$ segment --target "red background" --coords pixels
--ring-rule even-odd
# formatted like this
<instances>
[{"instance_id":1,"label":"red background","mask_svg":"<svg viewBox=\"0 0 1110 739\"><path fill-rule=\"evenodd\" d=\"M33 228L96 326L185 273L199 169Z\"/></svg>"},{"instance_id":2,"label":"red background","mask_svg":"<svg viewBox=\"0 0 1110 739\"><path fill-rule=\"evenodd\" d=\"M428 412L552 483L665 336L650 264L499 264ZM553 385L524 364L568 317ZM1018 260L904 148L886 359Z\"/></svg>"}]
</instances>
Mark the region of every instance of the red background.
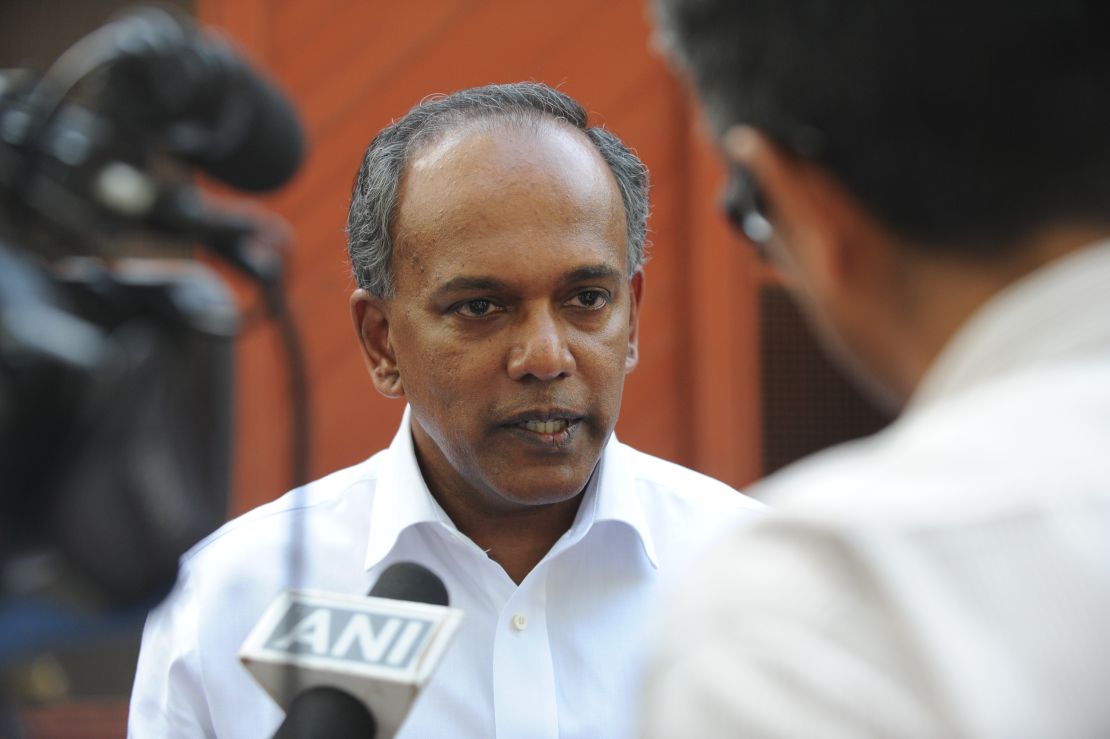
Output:
<instances>
[{"instance_id":1,"label":"red background","mask_svg":"<svg viewBox=\"0 0 1110 739\"><path fill-rule=\"evenodd\" d=\"M305 340L312 397L312 476L357 462L390 442L403 405L376 395L361 363L346 303L353 284L345 260L344 225L350 186L365 147L375 132L427 95L495 82L538 80L558 87L583 103L596 123L603 123L634 147L652 172L651 253L641 339L642 361L627 385L618 434L627 443L741 486L759 476L755 285L760 275L746 251L733 241L715 208L722 169L681 86L654 50L646 7L640 0L563 0L558 3L511 0L423 0L403 3L350 0L199 0L200 20L221 27L261 66L271 71L300 109L311 146L308 162L292 184L266 203L290 221L297 237L292 260L291 303ZM250 331L240 342L234 509L237 513L278 495L288 486L289 418L283 362L272 328Z\"/></svg>"}]
</instances>

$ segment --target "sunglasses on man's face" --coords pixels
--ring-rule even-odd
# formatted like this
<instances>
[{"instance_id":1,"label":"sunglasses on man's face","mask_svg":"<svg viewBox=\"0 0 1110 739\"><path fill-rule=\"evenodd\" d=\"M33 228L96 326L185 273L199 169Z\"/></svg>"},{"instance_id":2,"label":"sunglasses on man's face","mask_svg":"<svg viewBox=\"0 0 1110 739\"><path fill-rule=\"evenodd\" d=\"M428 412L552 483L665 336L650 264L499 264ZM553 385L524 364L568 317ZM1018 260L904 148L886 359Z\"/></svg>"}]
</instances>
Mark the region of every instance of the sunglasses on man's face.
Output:
<instances>
[{"instance_id":1,"label":"sunglasses on man's face","mask_svg":"<svg viewBox=\"0 0 1110 739\"><path fill-rule=\"evenodd\" d=\"M722 200L723 207L730 224L755 245L762 255L764 246L768 243L773 233L772 225L766 216L766 204L755 180L747 169L738 165L732 165Z\"/></svg>"}]
</instances>

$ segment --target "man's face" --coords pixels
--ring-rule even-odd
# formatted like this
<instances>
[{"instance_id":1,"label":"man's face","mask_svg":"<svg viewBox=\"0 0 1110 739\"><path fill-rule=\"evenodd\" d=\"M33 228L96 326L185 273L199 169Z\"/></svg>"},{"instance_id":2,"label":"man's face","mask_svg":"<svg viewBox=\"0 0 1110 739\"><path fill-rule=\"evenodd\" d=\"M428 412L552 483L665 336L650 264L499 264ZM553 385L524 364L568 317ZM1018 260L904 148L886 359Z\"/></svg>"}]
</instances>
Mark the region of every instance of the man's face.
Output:
<instances>
[{"instance_id":1,"label":"man's face","mask_svg":"<svg viewBox=\"0 0 1110 739\"><path fill-rule=\"evenodd\" d=\"M640 273L627 279L625 217L619 190L603 160L581 133L553 123L536 127L459 128L418 151L406 170L398 200L393 261L395 294L377 304L385 317L387 350L395 362L395 394L406 396L412 410L414 440L425 477L434 493L461 498L472 506L502 511L566 501L582 491L616 422L625 374L635 366Z\"/></svg>"},{"instance_id":2,"label":"man's face","mask_svg":"<svg viewBox=\"0 0 1110 739\"><path fill-rule=\"evenodd\" d=\"M739 185L731 190L729 216L735 225L749 224L755 211L774 220L773 230L761 238L760 253L773 265L826 352L856 383L858 388L881 406L896 409L908 394L898 334L904 331L897 318L906 291L890 237L838 182L819 166L784 150L761 133L744 126L735 126L727 131L722 143L732 165L749 171L748 188L757 182L762 192L758 198Z\"/></svg>"}]
</instances>

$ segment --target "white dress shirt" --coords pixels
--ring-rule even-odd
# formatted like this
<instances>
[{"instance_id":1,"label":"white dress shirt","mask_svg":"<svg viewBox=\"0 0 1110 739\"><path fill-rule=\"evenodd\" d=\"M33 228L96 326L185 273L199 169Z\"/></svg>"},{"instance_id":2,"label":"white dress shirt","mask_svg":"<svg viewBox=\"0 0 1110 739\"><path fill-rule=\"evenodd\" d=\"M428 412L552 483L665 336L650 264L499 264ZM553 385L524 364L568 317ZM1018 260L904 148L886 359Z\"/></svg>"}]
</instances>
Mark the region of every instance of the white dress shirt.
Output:
<instances>
[{"instance_id":1,"label":"white dress shirt","mask_svg":"<svg viewBox=\"0 0 1110 739\"><path fill-rule=\"evenodd\" d=\"M768 480L760 490L777 509L775 517L724 540L665 621L665 642L648 680L643 727L651 737L936 737L1060 739L1110 736L1110 241L1055 262L1008 288L976 313L943 351L900 420L876 436L819 455Z\"/></svg>"},{"instance_id":2,"label":"white dress shirt","mask_svg":"<svg viewBox=\"0 0 1110 739\"><path fill-rule=\"evenodd\" d=\"M574 524L519 586L480 548L457 530L427 489L415 459L407 411L393 445L363 463L324 478L230 522L195 547L184 559L178 585L170 599L150 615L145 629L131 703L128 734L135 739L159 737L246 739L272 736L284 714L238 662L237 653L248 632L275 596L292 582L318 590L366 594L384 568L401 559L423 564L445 581L451 604L465 612L460 632L402 728L399 737L614 737L634 726L643 641L640 631L651 610L661 574L681 567L701 543L724 524L761 517L764 506L705 476L634 450L611 438L584 496Z\"/></svg>"}]
</instances>

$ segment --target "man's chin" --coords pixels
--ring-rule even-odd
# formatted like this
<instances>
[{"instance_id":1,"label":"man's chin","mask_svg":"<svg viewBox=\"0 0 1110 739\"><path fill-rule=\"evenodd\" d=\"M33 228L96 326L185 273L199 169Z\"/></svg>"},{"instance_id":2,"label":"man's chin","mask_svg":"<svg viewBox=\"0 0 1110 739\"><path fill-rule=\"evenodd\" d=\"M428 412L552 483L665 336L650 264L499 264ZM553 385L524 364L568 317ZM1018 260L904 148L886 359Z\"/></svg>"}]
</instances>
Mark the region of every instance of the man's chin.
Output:
<instances>
[{"instance_id":1,"label":"man's chin","mask_svg":"<svg viewBox=\"0 0 1110 739\"><path fill-rule=\"evenodd\" d=\"M502 427L492 434L482 449L479 461L487 489L512 507L528 507L558 505L578 497L588 485L603 452L604 443L599 443L599 431L588 422L580 422L567 429L566 439L557 434L537 434L527 431Z\"/></svg>"},{"instance_id":2,"label":"man's chin","mask_svg":"<svg viewBox=\"0 0 1110 739\"><path fill-rule=\"evenodd\" d=\"M549 506L566 503L580 496L588 484L592 471L570 473L565 469L553 469L549 467L523 469L513 474L511 479L498 487L498 496L512 506L522 508Z\"/></svg>"}]
</instances>

